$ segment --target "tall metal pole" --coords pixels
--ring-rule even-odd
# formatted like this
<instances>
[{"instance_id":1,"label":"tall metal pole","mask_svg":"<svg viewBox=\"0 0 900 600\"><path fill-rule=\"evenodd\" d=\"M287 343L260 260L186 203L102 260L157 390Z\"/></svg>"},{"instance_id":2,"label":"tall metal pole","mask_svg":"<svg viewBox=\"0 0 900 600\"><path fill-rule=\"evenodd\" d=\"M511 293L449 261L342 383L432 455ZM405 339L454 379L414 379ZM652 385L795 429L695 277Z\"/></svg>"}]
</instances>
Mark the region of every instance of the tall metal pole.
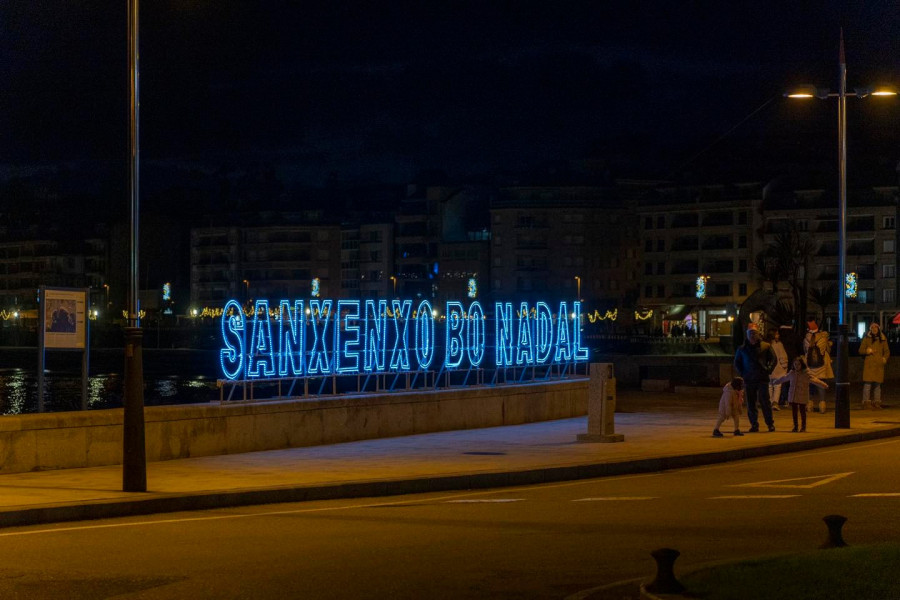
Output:
<instances>
[{"instance_id":1,"label":"tall metal pole","mask_svg":"<svg viewBox=\"0 0 900 600\"><path fill-rule=\"evenodd\" d=\"M146 492L146 460L143 391L142 350L142 334L140 323L138 291L139 207L139 0L128 0L128 20L130 103L130 164L131 220L130 247L131 251L127 325L124 329L125 347L123 441L123 491L136 492Z\"/></svg>"},{"instance_id":2,"label":"tall metal pole","mask_svg":"<svg viewBox=\"0 0 900 600\"><path fill-rule=\"evenodd\" d=\"M846 295L845 291L846 269L846 216L847 208L846 185L847 148L846 141L846 66L844 52L843 34L841 30L839 64L838 126L839 134L839 203L838 246L839 251L838 288L839 292L838 305L838 340L835 389L835 428L850 428L848 365L848 342L849 332L846 320Z\"/></svg>"}]
</instances>

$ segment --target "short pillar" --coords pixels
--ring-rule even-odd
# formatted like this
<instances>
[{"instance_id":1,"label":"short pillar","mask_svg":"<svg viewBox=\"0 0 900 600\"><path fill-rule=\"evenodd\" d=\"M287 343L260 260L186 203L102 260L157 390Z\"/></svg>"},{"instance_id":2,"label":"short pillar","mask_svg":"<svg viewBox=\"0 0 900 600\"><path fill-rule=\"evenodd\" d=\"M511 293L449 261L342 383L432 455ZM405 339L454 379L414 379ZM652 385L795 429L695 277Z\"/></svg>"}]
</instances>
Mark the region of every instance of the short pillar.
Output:
<instances>
[{"instance_id":1,"label":"short pillar","mask_svg":"<svg viewBox=\"0 0 900 600\"><path fill-rule=\"evenodd\" d=\"M589 393L588 402L588 433L577 435L577 442L600 442L607 443L624 441L624 435L615 433L614 426L614 418L616 399L615 381L612 363L592 363L590 369Z\"/></svg>"},{"instance_id":2,"label":"short pillar","mask_svg":"<svg viewBox=\"0 0 900 600\"><path fill-rule=\"evenodd\" d=\"M824 549L833 548L846 547L847 545L842 536L842 528L848 519L841 515L829 515L822 518L828 529L828 537L826 541L820 548Z\"/></svg>"}]
</instances>

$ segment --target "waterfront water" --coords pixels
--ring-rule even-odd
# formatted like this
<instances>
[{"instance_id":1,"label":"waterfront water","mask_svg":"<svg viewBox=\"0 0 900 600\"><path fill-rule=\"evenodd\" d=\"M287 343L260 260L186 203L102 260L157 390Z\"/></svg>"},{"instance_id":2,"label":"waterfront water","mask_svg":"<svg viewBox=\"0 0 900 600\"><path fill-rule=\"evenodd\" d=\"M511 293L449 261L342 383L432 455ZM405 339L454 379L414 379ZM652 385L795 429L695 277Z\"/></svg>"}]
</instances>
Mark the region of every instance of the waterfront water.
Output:
<instances>
[{"instance_id":1,"label":"waterfront water","mask_svg":"<svg viewBox=\"0 0 900 600\"><path fill-rule=\"evenodd\" d=\"M201 376L193 377L168 376L145 378L144 402L146 406L208 402L219 397L216 382ZM0 414L37 413L37 378L35 372L21 369L0 369ZM81 378L79 374L45 372L44 411L49 412L81 410ZM122 407L122 376L117 373L90 375L88 383L88 409L94 409Z\"/></svg>"},{"instance_id":2,"label":"waterfront water","mask_svg":"<svg viewBox=\"0 0 900 600\"><path fill-rule=\"evenodd\" d=\"M144 402L146 406L177 404L202 403L217 399L215 354L207 351L165 350L144 352ZM0 414L37 413L37 388L36 349L24 348L2 348L0 355ZM81 390L80 353L48 354L48 364L45 373L44 412L81 410ZM92 350L87 402L89 410L122 407L123 380L121 367L124 363L121 349Z\"/></svg>"}]
</instances>

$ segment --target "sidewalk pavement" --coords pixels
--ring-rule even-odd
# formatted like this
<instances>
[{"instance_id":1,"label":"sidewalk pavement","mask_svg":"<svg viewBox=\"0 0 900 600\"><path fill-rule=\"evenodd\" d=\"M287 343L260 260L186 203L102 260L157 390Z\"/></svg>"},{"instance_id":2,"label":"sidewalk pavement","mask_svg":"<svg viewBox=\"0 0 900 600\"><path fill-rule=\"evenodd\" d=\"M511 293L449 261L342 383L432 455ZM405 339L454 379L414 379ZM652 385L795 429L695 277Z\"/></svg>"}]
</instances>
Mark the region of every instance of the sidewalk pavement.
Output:
<instances>
[{"instance_id":1,"label":"sidewalk pavement","mask_svg":"<svg viewBox=\"0 0 900 600\"><path fill-rule=\"evenodd\" d=\"M147 493L121 492L121 466L114 466L0 475L0 527L271 503L376 496L521 485L683 468L900 435L900 409L851 411L851 429L835 430L833 412L809 415L808 433L791 433L790 410L775 412L776 431L719 439L711 437L719 395L718 390L687 390L677 394L649 393L620 390L614 427L626 437L623 443L576 443L576 435L587 431L587 417L530 424L427 434L320 446L148 463ZM749 426L744 416L740 425L745 432Z\"/></svg>"}]
</instances>

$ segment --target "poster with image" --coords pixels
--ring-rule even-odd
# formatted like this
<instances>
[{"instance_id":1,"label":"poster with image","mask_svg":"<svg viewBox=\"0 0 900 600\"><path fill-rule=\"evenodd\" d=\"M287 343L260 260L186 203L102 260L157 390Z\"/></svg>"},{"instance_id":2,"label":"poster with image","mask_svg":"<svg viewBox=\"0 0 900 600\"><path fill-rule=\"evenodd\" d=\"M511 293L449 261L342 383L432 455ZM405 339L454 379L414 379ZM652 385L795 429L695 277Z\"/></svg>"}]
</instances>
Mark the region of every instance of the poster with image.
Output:
<instances>
[{"instance_id":1,"label":"poster with image","mask_svg":"<svg viewBox=\"0 0 900 600\"><path fill-rule=\"evenodd\" d=\"M70 349L84 349L86 336L86 292L77 290L63 290L45 289L44 294L44 304L43 308L44 324L42 333L44 337L44 344L45 348Z\"/></svg>"}]
</instances>

